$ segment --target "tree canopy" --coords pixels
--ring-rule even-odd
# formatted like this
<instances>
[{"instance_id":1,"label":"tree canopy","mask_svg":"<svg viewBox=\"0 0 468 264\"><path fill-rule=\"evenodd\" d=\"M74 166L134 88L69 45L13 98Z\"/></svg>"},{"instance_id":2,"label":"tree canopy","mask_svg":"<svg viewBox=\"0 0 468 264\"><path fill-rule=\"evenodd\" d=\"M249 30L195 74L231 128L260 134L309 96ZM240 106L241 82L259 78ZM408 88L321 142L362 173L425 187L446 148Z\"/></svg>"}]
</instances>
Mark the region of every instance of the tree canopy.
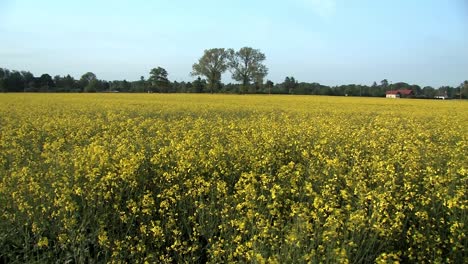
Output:
<instances>
[{"instance_id":1,"label":"tree canopy","mask_svg":"<svg viewBox=\"0 0 468 264\"><path fill-rule=\"evenodd\" d=\"M150 72L150 78L147 80L151 83L152 91L161 92L168 92L168 89L170 85L170 83L167 77L168 77L168 73L165 69L161 67L156 67L158 68L153 68Z\"/></svg>"},{"instance_id":2,"label":"tree canopy","mask_svg":"<svg viewBox=\"0 0 468 264\"><path fill-rule=\"evenodd\" d=\"M212 49L205 50L203 55L197 63L193 64L192 69L192 76L203 76L207 78L210 91L212 93L221 86L221 75L228 69L228 65L229 51L222 48L214 48Z\"/></svg>"},{"instance_id":3,"label":"tree canopy","mask_svg":"<svg viewBox=\"0 0 468 264\"><path fill-rule=\"evenodd\" d=\"M237 51L230 50L229 63L233 79L242 83L243 87L247 87L251 81L255 81L262 80L268 74L268 69L263 63L266 57L260 50L249 47L244 47Z\"/></svg>"}]
</instances>

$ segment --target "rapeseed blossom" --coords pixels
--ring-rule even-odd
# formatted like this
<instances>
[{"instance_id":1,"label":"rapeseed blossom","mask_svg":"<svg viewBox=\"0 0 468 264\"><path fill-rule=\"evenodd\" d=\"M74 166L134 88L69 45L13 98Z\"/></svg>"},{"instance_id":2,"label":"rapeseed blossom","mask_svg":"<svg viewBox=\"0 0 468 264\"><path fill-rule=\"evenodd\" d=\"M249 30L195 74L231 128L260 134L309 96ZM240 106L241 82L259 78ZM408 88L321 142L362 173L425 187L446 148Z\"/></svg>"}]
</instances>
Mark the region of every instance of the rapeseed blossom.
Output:
<instances>
[{"instance_id":1,"label":"rapeseed blossom","mask_svg":"<svg viewBox=\"0 0 468 264\"><path fill-rule=\"evenodd\" d=\"M391 263L406 262L467 263L467 224L468 104L462 101L390 100L376 98L350 98L303 96L258 96L125 94L5 94L0 96L0 256L0 262L26 262L199 263L251 262L256 263L343 263L362 262Z\"/></svg>"}]
</instances>

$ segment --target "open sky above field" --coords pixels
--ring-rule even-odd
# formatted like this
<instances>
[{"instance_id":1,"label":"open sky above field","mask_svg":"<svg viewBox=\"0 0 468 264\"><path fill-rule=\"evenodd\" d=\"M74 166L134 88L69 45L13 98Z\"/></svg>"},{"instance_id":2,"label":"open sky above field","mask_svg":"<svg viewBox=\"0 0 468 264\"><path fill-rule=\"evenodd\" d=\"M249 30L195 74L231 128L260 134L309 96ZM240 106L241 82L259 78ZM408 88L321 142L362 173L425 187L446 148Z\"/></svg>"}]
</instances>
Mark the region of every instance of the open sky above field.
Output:
<instances>
[{"instance_id":1,"label":"open sky above field","mask_svg":"<svg viewBox=\"0 0 468 264\"><path fill-rule=\"evenodd\" d=\"M267 56L266 65L270 69L267 78L275 82L282 82L286 76L294 76L298 81L317 82L328 85L335 85L352 83L367 84L384 79L394 82L402 81L426 86L457 85L468 78L468 0L391 0L386 1L364 0L295 0L288 1L272 0L201 0L197 1L171 0L148 1L94 0L69 1L55 0L0 0L0 67L17 70L28 70L37 76L43 73L54 75L70 74L77 78L87 71L95 72L98 78L108 80L137 80L141 76L148 77L150 69L159 66L163 67L168 71L170 80L185 81L194 80L190 75L192 64L196 62L205 49L221 47L238 49L244 46L260 49ZM224 77L224 82L232 82L227 72Z\"/></svg>"}]
</instances>

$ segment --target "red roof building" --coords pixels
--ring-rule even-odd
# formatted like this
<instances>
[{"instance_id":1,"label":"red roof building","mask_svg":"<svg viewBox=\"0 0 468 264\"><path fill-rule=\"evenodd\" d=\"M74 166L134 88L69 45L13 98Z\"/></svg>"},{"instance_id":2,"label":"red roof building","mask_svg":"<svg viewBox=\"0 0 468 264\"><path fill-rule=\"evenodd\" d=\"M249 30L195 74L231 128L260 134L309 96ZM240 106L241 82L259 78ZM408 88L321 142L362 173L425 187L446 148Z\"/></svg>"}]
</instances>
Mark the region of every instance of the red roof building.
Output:
<instances>
[{"instance_id":1,"label":"red roof building","mask_svg":"<svg viewBox=\"0 0 468 264\"><path fill-rule=\"evenodd\" d=\"M386 92L386 97L389 98L398 98L410 96L414 95L413 90L407 89L403 89L399 90L391 90Z\"/></svg>"}]
</instances>

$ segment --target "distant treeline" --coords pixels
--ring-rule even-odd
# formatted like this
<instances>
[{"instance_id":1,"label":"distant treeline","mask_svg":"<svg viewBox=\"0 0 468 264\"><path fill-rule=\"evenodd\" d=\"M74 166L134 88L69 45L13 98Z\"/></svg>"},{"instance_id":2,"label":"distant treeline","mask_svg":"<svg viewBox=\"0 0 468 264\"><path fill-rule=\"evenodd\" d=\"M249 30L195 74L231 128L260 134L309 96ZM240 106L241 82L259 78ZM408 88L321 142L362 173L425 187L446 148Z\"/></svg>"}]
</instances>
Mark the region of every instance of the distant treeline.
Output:
<instances>
[{"instance_id":1,"label":"distant treeline","mask_svg":"<svg viewBox=\"0 0 468 264\"><path fill-rule=\"evenodd\" d=\"M460 98L460 91L463 98L468 98L468 81L464 81L459 87L443 86L437 88L429 86L422 87L418 85L402 82L390 83L384 79L378 83L374 82L371 86L351 84L336 86L328 86L317 83L299 82L293 77L286 77L282 83L274 83L269 80L265 82L239 83L230 83L226 84L219 82L210 86L208 81L199 77L189 82L170 81L164 68L158 67L150 71L150 78L146 80L143 76L137 81L118 80L110 81L98 79L94 73L90 72L83 74L79 80L69 75L63 76L57 75L53 77L46 73L36 78L30 71L19 71L0 68L0 92L108 92L153 93L222 93L253 94L293 94L316 95L351 96L384 97L387 90L412 89L416 98L432 98L439 95L444 95L450 98Z\"/></svg>"}]
</instances>

